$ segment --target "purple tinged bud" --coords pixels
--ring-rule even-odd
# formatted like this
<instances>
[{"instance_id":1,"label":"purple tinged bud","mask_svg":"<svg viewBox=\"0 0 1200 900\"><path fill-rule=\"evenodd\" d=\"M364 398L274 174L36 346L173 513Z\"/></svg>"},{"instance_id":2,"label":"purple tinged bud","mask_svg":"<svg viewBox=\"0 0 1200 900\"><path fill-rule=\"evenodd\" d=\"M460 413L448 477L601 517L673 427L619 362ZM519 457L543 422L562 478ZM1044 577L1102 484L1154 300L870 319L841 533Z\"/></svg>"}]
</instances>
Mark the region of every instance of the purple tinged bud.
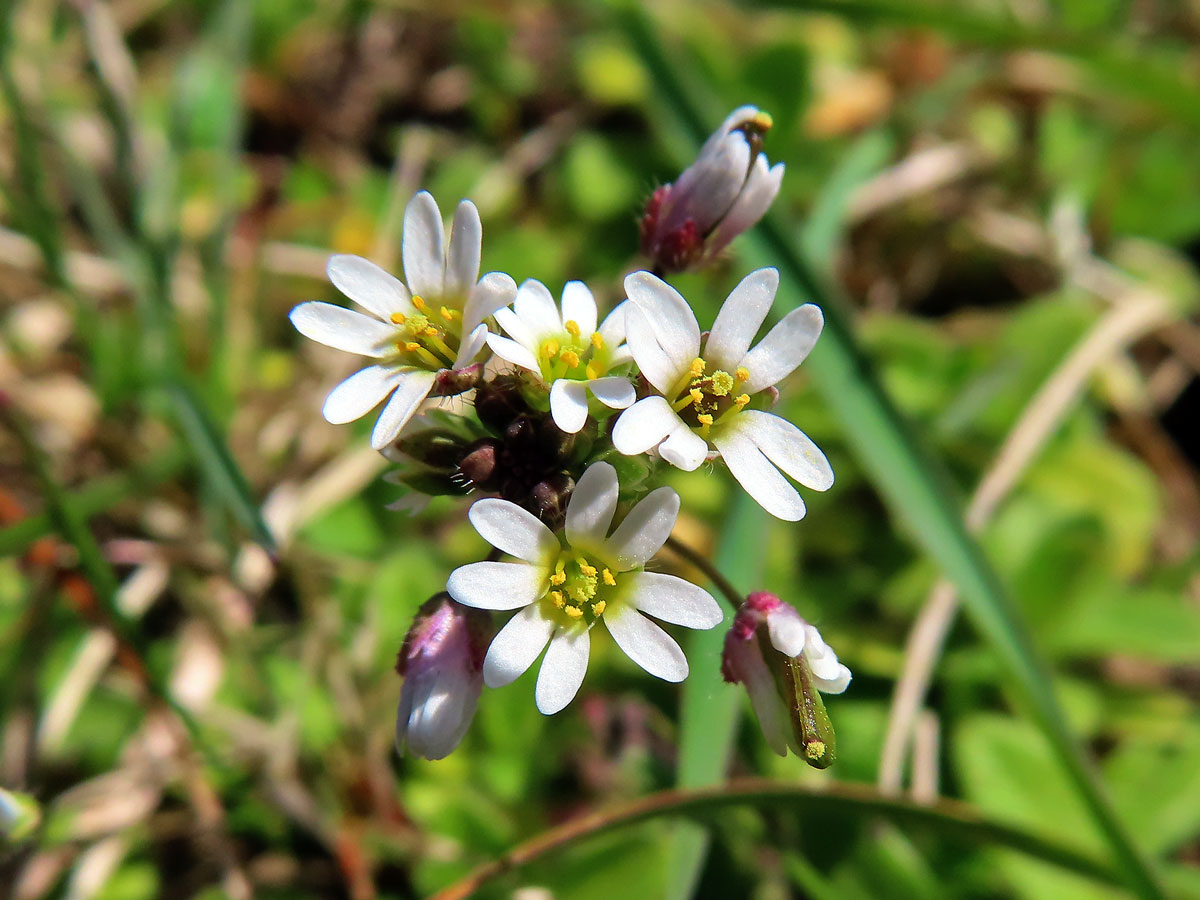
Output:
<instances>
[{"instance_id":1,"label":"purple tinged bud","mask_svg":"<svg viewBox=\"0 0 1200 900\"><path fill-rule=\"evenodd\" d=\"M478 363L459 369L442 369L437 374L429 396L454 396L470 390L477 386L483 373L483 365Z\"/></svg>"},{"instance_id":2,"label":"purple tinged bud","mask_svg":"<svg viewBox=\"0 0 1200 900\"><path fill-rule=\"evenodd\" d=\"M785 756L789 747L813 767L824 768L833 763L836 750L834 732L819 693L843 693L852 678L849 669L841 664L815 628L778 597L762 591L750 594L737 612L725 640L722 658L722 675L727 682L745 684L756 715L768 743L777 754Z\"/></svg>"},{"instance_id":3,"label":"purple tinged bud","mask_svg":"<svg viewBox=\"0 0 1200 900\"><path fill-rule=\"evenodd\" d=\"M483 683L482 672L483 660L493 633L489 614L460 604L441 592L422 605L405 639L397 661L397 671L404 679L397 718L396 743L398 752L434 760L442 759L457 747L473 719Z\"/></svg>"},{"instance_id":4,"label":"purple tinged bud","mask_svg":"<svg viewBox=\"0 0 1200 900\"><path fill-rule=\"evenodd\" d=\"M770 116L750 105L736 109L706 142L695 160L674 183L660 186L648 201L640 223L641 249L660 273L673 273L706 265L738 235L755 224L766 213L777 194L784 171L782 163L771 167L762 151L764 134L773 126Z\"/></svg>"}]
</instances>

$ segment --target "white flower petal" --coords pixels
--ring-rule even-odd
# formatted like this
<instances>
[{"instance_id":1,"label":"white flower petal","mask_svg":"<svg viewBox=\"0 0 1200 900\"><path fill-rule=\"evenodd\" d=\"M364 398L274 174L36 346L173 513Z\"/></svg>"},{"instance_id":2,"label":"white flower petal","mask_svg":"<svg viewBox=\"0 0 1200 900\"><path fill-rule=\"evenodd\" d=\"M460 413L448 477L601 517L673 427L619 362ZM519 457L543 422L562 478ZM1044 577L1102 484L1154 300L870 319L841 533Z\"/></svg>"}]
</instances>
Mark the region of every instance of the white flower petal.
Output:
<instances>
[{"instance_id":1,"label":"white flower petal","mask_svg":"<svg viewBox=\"0 0 1200 900\"><path fill-rule=\"evenodd\" d=\"M707 591L679 577L661 573L639 572L623 576L622 585L630 578L630 602L640 610L662 621L702 630L713 628L723 620L724 616L718 603Z\"/></svg>"},{"instance_id":2,"label":"white flower petal","mask_svg":"<svg viewBox=\"0 0 1200 900\"><path fill-rule=\"evenodd\" d=\"M821 491L829 490L834 481L834 474L825 456L813 441L792 423L776 415L758 410L746 410L740 413L736 427L750 437L768 459L786 474L807 487Z\"/></svg>"},{"instance_id":3,"label":"white flower petal","mask_svg":"<svg viewBox=\"0 0 1200 900\"><path fill-rule=\"evenodd\" d=\"M627 303L623 302L616 307L604 320L599 327L599 332L606 346L610 348L616 348L626 340L626 333L625 314L627 307Z\"/></svg>"},{"instance_id":4,"label":"white flower petal","mask_svg":"<svg viewBox=\"0 0 1200 900\"><path fill-rule=\"evenodd\" d=\"M749 370L750 379L742 389L748 393L753 394L777 383L798 367L812 349L820 335L823 325L823 316L820 309L812 304L805 304L789 313L769 331L762 341L745 356L741 364Z\"/></svg>"},{"instance_id":5,"label":"white flower petal","mask_svg":"<svg viewBox=\"0 0 1200 900\"><path fill-rule=\"evenodd\" d=\"M494 547L510 555L539 566L552 566L560 550L559 542L550 529L534 515L511 502L501 499L487 498L476 501L469 510L468 517L478 533Z\"/></svg>"},{"instance_id":6,"label":"white flower petal","mask_svg":"<svg viewBox=\"0 0 1200 900\"><path fill-rule=\"evenodd\" d=\"M766 157L760 153L756 159L746 183L735 201L706 242L706 253L711 255L718 253L740 234L753 225L765 215L779 192L785 168L783 163L778 163L769 169Z\"/></svg>"},{"instance_id":7,"label":"white flower petal","mask_svg":"<svg viewBox=\"0 0 1200 900\"><path fill-rule=\"evenodd\" d=\"M646 270L630 274L625 278L624 285L628 296L652 323L654 337L678 373L685 370L700 353L700 330L694 314L687 302L673 287Z\"/></svg>"},{"instance_id":8,"label":"white flower petal","mask_svg":"<svg viewBox=\"0 0 1200 900\"><path fill-rule=\"evenodd\" d=\"M641 373L656 389L665 394L673 389L686 367L677 367L656 340L653 326L645 313L635 305L626 303L625 324L628 329L627 346Z\"/></svg>"},{"instance_id":9,"label":"white flower petal","mask_svg":"<svg viewBox=\"0 0 1200 900\"><path fill-rule=\"evenodd\" d=\"M783 604L767 614L768 632L772 646L786 656L793 657L801 655L804 651L809 638L808 624L792 606Z\"/></svg>"},{"instance_id":10,"label":"white flower petal","mask_svg":"<svg viewBox=\"0 0 1200 900\"><path fill-rule=\"evenodd\" d=\"M704 357L711 367L733 373L740 364L770 309L779 285L779 274L775 268L761 268L748 274L728 296L716 318L704 347Z\"/></svg>"},{"instance_id":11,"label":"white flower petal","mask_svg":"<svg viewBox=\"0 0 1200 900\"><path fill-rule=\"evenodd\" d=\"M512 303L517 293L516 283L509 275L499 272L490 272L483 276L475 286L471 288L463 311L463 331L472 331L485 319Z\"/></svg>"},{"instance_id":12,"label":"white flower petal","mask_svg":"<svg viewBox=\"0 0 1200 900\"><path fill-rule=\"evenodd\" d=\"M836 694L844 692L851 679L850 669L839 662L835 652L825 643L815 626L807 624L805 647L804 651L818 689L826 693Z\"/></svg>"},{"instance_id":13,"label":"white flower petal","mask_svg":"<svg viewBox=\"0 0 1200 900\"><path fill-rule=\"evenodd\" d=\"M685 471L693 471L703 463L708 453L708 445L706 441L681 422L658 447L658 451L664 460Z\"/></svg>"},{"instance_id":14,"label":"white flower petal","mask_svg":"<svg viewBox=\"0 0 1200 900\"><path fill-rule=\"evenodd\" d=\"M442 297L444 293L445 249L444 228L440 211L433 197L427 191L421 191L412 198L406 207L403 230L402 249L403 266L407 283L411 292L431 302Z\"/></svg>"},{"instance_id":15,"label":"white flower petal","mask_svg":"<svg viewBox=\"0 0 1200 900\"><path fill-rule=\"evenodd\" d=\"M587 383L588 388L599 401L610 408L617 409L624 409L632 405L636 398L636 392L628 378L617 376L606 376L591 381Z\"/></svg>"},{"instance_id":16,"label":"white flower petal","mask_svg":"<svg viewBox=\"0 0 1200 900\"><path fill-rule=\"evenodd\" d=\"M362 257L342 254L330 257L326 269L329 279L339 291L383 321L389 321L391 314L398 312L407 315L413 312L409 292L402 282L372 262Z\"/></svg>"},{"instance_id":17,"label":"white flower petal","mask_svg":"<svg viewBox=\"0 0 1200 900\"><path fill-rule=\"evenodd\" d=\"M520 677L533 663L546 645L555 627L555 623L542 615L539 605L535 603L527 606L509 620L492 641L486 654L483 667L484 682L488 687L495 688L505 686Z\"/></svg>"},{"instance_id":18,"label":"white flower petal","mask_svg":"<svg viewBox=\"0 0 1200 900\"><path fill-rule=\"evenodd\" d=\"M446 256L442 292L444 296L465 298L476 283L479 274L482 237L482 227L478 210L470 200L462 200L456 209Z\"/></svg>"},{"instance_id":19,"label":"white flower petal","mask_svg":"<svg viewBox=\"0 0 1200 900\"><path fill-rule=\"evenodd\" d=\"M786 521L797 521L805 515L805 506L798 493L768 459L764 456L744 429L729 427L714 435L713 442L734 477L752 498L771 514Z\"/></svg>"},{"instance_id":20,"label":"white flower petal","mask_svg":"<svg viewBox=\"0 0 1200 900\"><path fill-rule=\"evenodd\" d=\"M564 325L568 321L575 321L579 326L583 340L587 341L596 330L598 314L596 303L591 292L582 281L569 281L564 287L562 295L562 318Z\"/></svg>"},{"instance_id":21,"label":"white flower petal","mask_svg":"<svg viewBox=\"0 0 1200 900\"><path fill-rule=\"evenodd\" d=\"M706 233L729 211L743 187L751 165L751 149L745 135L740 132L728 133L699 154L695 162L682 173L673 186L671 208L662 217L664 231L669 232L683 226L688 218L692 218L702 233Z\"/></svg>"},{"instance_id":22,"label":"white flower petal","mask_svg":"<svg viewBox=\"0 0 1200 900\"><path fill-rule=\"evenodd\" d=\"M515 341L527 350L532 356L536 357L541 343L538 338L513 310L508 308L500 308L494 314L497 324Z\"/></svg>"},{"instance_id":23,"label":"white flower petal","mask_svg":"<svg viewBox=\"0 0 1200 900\"><path fill-rule=\"evenodd\" d=\"M475 712L479 694L478 687L472 684L471 676L464 672L425 672L411 691L414 695L412 707L406 722L406 732L403 737L408 749L416 756L432 760L442 759L457 747L470 724ZM401 723L397 722L397 745L401 746ZM405 689L413 679L411 675L405 682Z\"/></svg>"},{"instance_id":24,"label":"white flower petal","mask_svg":"<svg viewBox=\"0 0 1200 900\"><path fill-rule=\"evenodd\" d=\"M527 279L518 289L514 303L514 308L517 315L539 341L546 336L559 334L564 330L559 310L546 286L534 279Z\"/></svg>"},{"instance_id":25,"label":"white flower petal","mask_svg":"<svg viewBox=\"0 0 1200 900\"><path fill-rule=\"evenodd\" d=\"M564 379L558 379L551 387L549 399L552 418L559 429L568 434L578 433L584 426L588 415L587 382Z\"/></svg>"},{"instance_id":26,"label":"white flower petal","mask_svg":"<svg viewBox=\"0 0 1200 900\"><path fill-rule=\"evenodd\" d=\"M672 488L664 486L651 491L632 508L605 543L603 553L619 572L624 572L641 566L662 547L670 535L679 511L680 498Z\"/></svg>"},{"instance_id":27,"label":"white flower petal","mask_svg":"<svg viewBox=\"0 0 1200 900\"><path fill-rule=\"evenodd\" d=\"M416 412L431 390L436 379L436 373L418 370L408 370L402 372L391 398L382 410L371 435L371 446L378 451L393 442Z\"/></svg>"},{"instance_id":28,"label":"white flower petal","mask_svg":"<svg viewBox=\"0 0 1200 900\"><path fill-rule=\"evenodd\" d=\"M829 694L841 694L847 689L852 679L852 672L844 665L839 664L836 677L826 679L818 678L814 673L814 684L821 692Z\"/></svg>"},{"instance_id":29,"label":"white flower petal","mask_svg":"<svg viewBox=\"0 0 1200 900\"><path fill-rule=\"evenodd\" d=\"M375 358L387 356L395 352L396 326L347 308L319 301L311 301L295 306L289 315L291 322L301 334L324 345L348 352Z\"/></svg>"},{"instance_id":30,"label":"white flower petal","mask_svg":"<svg viewBox=\"0 0 1200 900\"><path fill-rule=\"evenodd\" d=\"M590 633L584 629L560 629L553 637L539 672L535 693L536 706L544 715L553 715L566 707L576 695L586 673L590 649Z\"/></svg>"},{"instance_id":31,"label":"white flower petal","mask_svg":"<svg viewBox=\"0 0 1200 900\"><path fill-rule=\"evenodd\" d=\"M607 462L595 462L587 468L577 483L568 502L565 521L566 538L572 546L591 547L601 545L606 539L618 501L619 485L615 468Z\"/></svg>"},{"instance_id":32,"label":"white flower petal","mask_svg":"<svg viewBox=\"0 0 1200 900\"><path fill-rule=\"evenodd\" d=\"M348 377L333 389L325 400L322 412L325 419L332 424L344 424L357 420L368 413L390 394L400 379L404 377L404 372L389 366L376 365L365 368Z\"/></svg>"},{"instance_id":33,"label":"white flower petal","mask_svg":"<svg viewBox=\"0 0 1200 900\"><path fill-rule=\"evenodd\" d=\"M550 569L525 563L517 563L484 561L466 565L453 570L447 582L446 590L458 602L481 609L497 610L514 609L528 605L541 598L547 590Z\"/></svg>"},{"instance_id":34,"label":"white flower petal","mask_svg":"<svg viewBox=\"0 0 1200 900\"><path fill-rule=\"evenodd\" d=\"M677 415L662 396L651 396L638 401L621 413L613 427L611 437L614 447L624 455L636 455L645 452L658 445L665 437L682 424Z\"/></svg>"},{"instance_id":35,"label":"white flower petal","mask_svg":"<svg viewBox=\"0 0 1200 900\"><path fill-rule=\"evenodd\" d=\"M455 363L455 369L460 369L472 364L484 346L489 333L486 325L480 324L463 339Z\"/></svg>"},{"instance_id":36,"label":"white flower petal","mask_svg":"<svg viewBox=\"0 0 1200 900\"><path fill-rule=\"evenodd\" d=\"M540 369L538 362L530 351L517 342L499 335L488 333L485 338L487 344L495 355L517 366L539 373Z\"/></svg>"},{"instance_id":37,"label":"white flower petal","mask_svg":"<svg viewBox=\"0 0 1200 900\"><path fill-rule=\"evenodd\" d=\"M684 681L688 673L687 660L676 642L662 629L631 607L626 606L607 611L602 618L614 640L626 655L650 674L670 682Z\"/></svg>"}]
</instances>

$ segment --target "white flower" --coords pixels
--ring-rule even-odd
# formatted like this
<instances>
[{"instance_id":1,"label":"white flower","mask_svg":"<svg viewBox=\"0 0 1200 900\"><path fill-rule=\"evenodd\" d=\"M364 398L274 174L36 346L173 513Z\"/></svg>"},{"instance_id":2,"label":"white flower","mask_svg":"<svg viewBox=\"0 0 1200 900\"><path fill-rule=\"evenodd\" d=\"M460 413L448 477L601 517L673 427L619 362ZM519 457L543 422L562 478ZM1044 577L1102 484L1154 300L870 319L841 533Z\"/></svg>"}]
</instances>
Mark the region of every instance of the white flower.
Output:
<instances>
[{"instance_id":1,"label":"white flower","mask_svg":"<svg viewBox=\"0 0 1200 900\"><path fill-rule=\"evenodd\" d=\"M488 334L487 341L495 355L539 375L550 387L550 408L555 424L565 433L577 433L584 427L588 413L588 393L610 408L623 410L634 402L635 392L628 378L607 375L613 369L632 360L625 342L624 308L618 306L597 329L597 306L589 289L580 281L569 282L564 286L560 312L547 288L531 278L522 284L517 294L513 310L503 309L495 313L496 321L510 337Z\"/></svg>"},{"instance_id":2,"label":"white flower","mask_svg":"<svg viewBox=\"0 0 1200 900\"><path fill-rule=\"evenodd\" d=\"M339 290L366 310L369 315L324 302L304 302L293 309L289 319L302 334L327 346L372 358L375 362L341 382L328 396L323 407L324 418L335 425L360 419L389 396L371 436L371 445L379 450L394 440L434 387L439 374L469 366L483 349L487 330L484 320L513 299L517 286L509 275L493 272L478 280L482 234L478 212L470 200L459 203L448 243L437 204L428 192L420 192L409 202L405 214L402 249L407 286L368 260L346 254L331 257L327 269L330 280Z\"/></svg>"},{"instance_id":3,"label":"white flower","mask_svg":"<svg viewBox=\"0 0 1200 900\"><path fill-rule=\"evenodd\" d=\"M719 607L708 592L678 577L643 571L644 564L667 541L679 509L679 496L667 486L654 490L633 507L610 536L609 529L618 503L618 481L614 467L599 461L586 470L573 491L566 510L565 544L535 517L508 500L483 499L471 506L470 520L482 537L520 562L480 562L457 568L448 579L447 591L462 604L493 610L521 609L499 633L487 651L483 672L488 687L507 685L526 671L549 642L534 692L539 710L548 715L562 710L578 692L588 664L591 628L602 619L616 642L631 659L652 675L676 683L688 675L687 661L675 640L642 613L663 621L698 629L712 628L724 618Z\"/></svg>"},{"instance_id":4,"label":"white flower","mask_svg":"<svg viewBox=\"0 0 1200 900\"><path fill-rule=\"evenodd\" d=\"M641 221L642 252L663 272L678 272L710 260L739 234L754 224L765 214L778 193L785 168L781 162L771 167L762 151L762 137L771 127L771 116L752 106L742 106L729 115L719 129L708 138L694 163L672 184L662 186L651 196Z\"/></svg>"},{"instance_id":5,"label":"white flower","mask_svg":"<svg viewBox=\"0 0 1200 900\"><path fill-rule=\"evenodd\" d=\"M789 747L812 763L828 765L832 760L832 728L818 721L825 716L818 699L805 698L803 686L795 684L793 661L802 660L810 675L811 688L828 694L841 694L851 682L851 672L824 641L816 627L807 622L790 606L771 593L751 593L739 609L725 640L722 658L722 672L727 682L745 684L757 718L769 745L778 755L785 756ZM816 705L819 711L798 707L800 701Z\"/></svg>"},{"instance_id":6,"label":"white flower","mask_svg":"<svg viewBox=\"0 0 1200 900\"><path fill-rule=\"evenodd\" d=\"M402 757L406 750L417 756L433 760L444 758L459 744L473 719L482 687L482 657L490 632L490 623L487 615L457 604L444 593L436 596L422 606L407 634L397 662L397 671L404 679L396 724L396 747Z\"/></svg>"},{"instance_id":7,"label":"white flower","mask_svg":"<svg viewBox=\"0 0 1200 900\"><path fill-rule=\"evenodd\" d=\"M659 393L640 400L621 414L611 433L615 448L629 456L655 449L669 463L691 472L715 451L741 485L767 511L783 520L798 521L805 513L804 502L780 471L813 490L825 491L833 484L833 473L823 453L803 432L779 416L747 407L755 395L767 390L794 370L810 352L821 332L824 318L818 308L810 303L791 311L751 350L751 343L769 311L778 286L778 271L770 267L753 271L729 294L703 346L700 329L691 308L675 289L649 272L634 272L624 280L630 302L624 304L629 345L641 373Z\"/></svg>"}]
</instances>

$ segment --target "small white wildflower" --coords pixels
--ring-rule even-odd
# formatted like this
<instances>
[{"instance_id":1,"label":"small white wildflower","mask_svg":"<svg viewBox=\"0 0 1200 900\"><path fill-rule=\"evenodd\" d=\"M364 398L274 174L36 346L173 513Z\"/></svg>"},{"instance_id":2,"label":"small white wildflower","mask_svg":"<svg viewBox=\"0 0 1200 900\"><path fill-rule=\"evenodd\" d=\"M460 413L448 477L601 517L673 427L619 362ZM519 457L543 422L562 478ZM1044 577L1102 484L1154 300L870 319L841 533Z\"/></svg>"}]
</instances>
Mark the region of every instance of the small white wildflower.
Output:
<instances>
[{"instance_id":1,"label":"small white wildflower","mask_svg":"<svg viewBox=\"0 0 1200 900\"><path fill-rule=\"evenodd\" d=\"M802 519L806 505L781 471L807 487L823 492L833 485L833 473L823 453L803 432L779 416L747 407L753 398L787 376L804 360L820 335L824 319L818 307L809 303L791 311L751 350L751 343L769 311L778 286L778 271L770 267L751 272L728 296L702 348L701 330L689 305L675 289L649 272L636 272L625 278L628 344L641 373L659 393L640 400L620 415L612 430L613 445L623 454L634 455L656 449L663 459L684 470L695 470L711 453L720 456L743 488L768 512L786 521Z\"/></svg>"},{"instance_id":2,"label":"small white wildflower","mask_svg":"<svg viewBox=\"0 0 1200 900\"><path fill-rule=\"evenodd\" d=\"M580 281L568 282L564 287L560 309L545 286L531 278L520 286L513 309L498 310L495 314L496 321L510 337L488 334L487 341L495 355L539 375L550 387L550 410L556 425L566 433L578 433L587 420L589 392L601 403L613 409L625 409L634 402L635 392L628 378L607 374L632 359L625 341L624 308L619 306L597 327L597 306L589 289Z\"/></svg>"},{"instance_id":3,"label":"small white wildflower","mask_svg":"<svg viewBox=\"0 0 1200 900\"><path fill-rule=\"evenodd\" d=\"M666 542L678 514L679 497L670 487L660 487L644 497L609 535L618 500L618 481L614 467L599 461L585 470L567 504L564 543L534 516L507 500L483 499L472 505L469 516L476 530L495 547L517 558L519 562L478 562L458 568L450 576L446 590L459 602L486 610L522 609L501 630L487 651L482 675L489 688L508 684L525 672L549 643L537 680L535 696L539 711L548 715L560 711L575 697L587 670L591 629L601 619L620 648L650 674L675 683L687 677L688 663L677 643L647 616L694 629L712 629L724 616L711 594L679 577L643 571L644 564Z\"/></svg>"},{"instance_id":4,"label":"small white wildflower","mask_svg":"<svg viewBox=\"0 0 1200 900\"><path fill-rule=\"evenodd\" d=\"M372 447L381 449L393 441L433 389L438 378L471 365L484 347L487 330L484 320L512 301L517 289L512 277L495 271L478 280L482 235L479 213L469 200L459 203L448 243L438 205L428 192L419 192L406 207L401 252L408 286L370 261L350 254L331 257L327 269L330 280L341 292L366 310L369 316L331 303L309 302L296 306L289 315L293 325L304 335L323 344L377 360L337 385L324 401L323 414L328 422L339 425L360 419L388 397L371 436Z\"/></svg>"}]
</instances>

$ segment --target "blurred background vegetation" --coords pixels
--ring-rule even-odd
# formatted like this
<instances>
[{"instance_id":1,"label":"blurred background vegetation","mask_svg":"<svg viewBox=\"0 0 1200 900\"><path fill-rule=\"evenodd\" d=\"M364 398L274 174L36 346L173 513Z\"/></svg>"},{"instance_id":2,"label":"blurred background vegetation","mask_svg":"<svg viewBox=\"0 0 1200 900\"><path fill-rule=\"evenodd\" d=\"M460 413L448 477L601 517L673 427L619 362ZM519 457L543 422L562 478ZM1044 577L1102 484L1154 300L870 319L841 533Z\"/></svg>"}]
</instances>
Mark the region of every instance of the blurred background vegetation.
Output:
<instances>
[{"instance_id":1,"label":"blurred background vegetation","mask_svg":"<svg viewBox=\"0 0 1200 900\"><path fill-rule=\"evenodd\" d=\"M1065 724L1094 761L1121 823L1175 896L1200 897L1200 449L1195 424L1200 406L1200 4L1192 0L845 0L656 3L640 14L610 3L124 0L8 0L0 27L0 783L37 800L41 821L2 848L0 894L18 898L423 897L570 816L673 785L707 783L730 773L811 785L876 782L920 805L950 797L994 821L1103 861L1114 856L1053 731ZM745 507L727 476L671 474L685 505L677 535L718 558L741 590L773 589L815 622L856 675L849 692L827 704L839 732L839 762L823 774L770 754L738 694L716 678L712 638L693 642L693 678L684 689L651 680L600 641L580 699L553 720L536 713L531 676L484 696L474 730L445 762L397 760L391 742L400 681L390 669L413 612L453 568L485 552L459 504L441 499L415 519L383 509L397 494L359 427L326 425L319 406L354 361L298 337L285 316L302 299L339 299L322 274L329 252L356 252L398 271L400 214L414 190L429 188L445 210L469 196L484 217L483 267L560 285L581 277L610 308L636 258L639 205L687 162L701 133L745 101L775 116L766 152L789 167L768 239L743 238L715 273L676 279L705 322L752 263L782 265L785 285L844 313L867 365L843 375L851 385L880 385L913 426L922 483L873 438L818 352L786 385L784 410L829 453L839 480L798 525L769 521ZM898 828L850 806L726 808L702 832L662 817L583 841L488 884L482 897L1107 898L1125 890L974 839L946 823ZM976 619L953 620L954 525L907 500L930 487L980 537L984 558L959 542L964 567L995 587L963 595ZM896 679L933 672L909 754L894 736L881 764ZM1004 622L1050 664L1052 677L1005 651ZM1060 702L1028 714L1040 678ZM793 267L771 255L783 240Z\"/></svg>"}]
</instances>

